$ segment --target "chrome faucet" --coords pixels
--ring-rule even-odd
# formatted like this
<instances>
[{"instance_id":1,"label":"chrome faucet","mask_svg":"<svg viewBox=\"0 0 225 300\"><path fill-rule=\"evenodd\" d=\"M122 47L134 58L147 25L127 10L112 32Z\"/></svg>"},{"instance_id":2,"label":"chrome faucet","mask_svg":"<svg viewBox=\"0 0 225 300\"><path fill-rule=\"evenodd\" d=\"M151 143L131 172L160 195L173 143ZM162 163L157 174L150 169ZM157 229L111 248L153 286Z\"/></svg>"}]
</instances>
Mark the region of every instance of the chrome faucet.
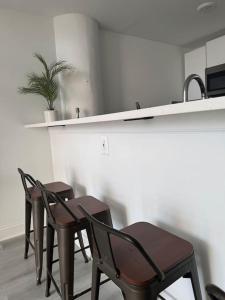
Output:
<instances>
[{"instance_id":1,"label":"chrome faucet","mask_svg":"<svg viewBox=\"0 0 225 300\"><path fill-rule=\"evenodd\" d=\"M192 80L196 80L200 88L201 92L201 99L203 99L207 98L206 89L204 84L200 76L196 74L190 74L186 79L184 83L183 92L183 102L185 102L189 101L188 96L188 92L190 83Z\"/></svg>"}]
</instances>

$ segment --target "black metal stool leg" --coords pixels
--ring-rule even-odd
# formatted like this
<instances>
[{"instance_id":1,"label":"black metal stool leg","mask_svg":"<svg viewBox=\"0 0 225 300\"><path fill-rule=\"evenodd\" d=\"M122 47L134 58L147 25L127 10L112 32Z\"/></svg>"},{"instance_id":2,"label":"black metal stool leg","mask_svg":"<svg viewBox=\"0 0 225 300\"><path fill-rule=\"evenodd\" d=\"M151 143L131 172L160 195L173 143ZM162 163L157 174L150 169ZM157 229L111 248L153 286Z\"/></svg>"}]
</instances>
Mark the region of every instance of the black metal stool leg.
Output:
<instances>
[{"instance_id":1,"label":"black metal stool leg","mask_svg":"<svg viewBox=\"0 0 225 300\"><path fill-rule=\"evenodd\" d=\"M190 276L192 284L195 300L202 300L201 290L200 287L198 274L197 267L195 260L195 258L193 258L193 261L190 273Z\"/></svg>"},{"instance_id":2,"label":"black metal stool leg","mask_svg":"<svg viewBox=\"0 0 225 300\"><path fill-rule=\"evenodd\" d=\"M30 233L31 217L32 206L31 203L29 201L25 200L25 246L24 259L27 259L28 257L29 245L30 237Z\"/></svg>"},{"instance_id":3,"label":"black metal stool leg","mask_svg":"<svg viewBox=\"0 0 225 300\"><path fill-rule=\"evenodd\" d=\"M54 247L54 231L53 227L49 224L47 224L47 245L46 254L47 268L46 285L46 296L47 298L50 294L51 281L52 271L52 266Z\"/></svg>"},{"instance_id":4,"label":"black metal stool leg","mask_svg":"<svg viewBox=\"0 0 225 300\"><path fill-rule=\"evenodd\" d=\"M93 261L92 268L92 287L91 296L91 300L98 300L99 298L99 293L100 283L101 273L99 269L95 263Z\"/></svg>"},{"instance_id":5,"label":"black metal stool leg","mask_svg":"<svg viewBox=\"0 0 225 300\"><path fill-rule=\"evenodd\" d=\"M90 225L89 223L86 228L86 231L87 235L90 248L91 254L92 257L93 255L93 246L92 237Z\"/></svg>"},{"instance_id":6,"label":"black metal stool leg","mask_svg":"<svg viewBox=\"0 0 225 300\"><path fill-rule=\"evenodd\" d=\"M42 202L43 201L34 200L33 203L33 219L34 235L35 255L36 268L37 284L41 284L41 280L43 261L43 244L44 224L44 208Z\"/></svg>"},{"instance_id":7,"label":"black metal stool leg","mask_svg":"<svg viewBox=\"0 0 225 300\"><path fill-rule=\"evenodd\" d=\"M74 232L70 229L72 228L59 228L57 231L58 236L58 240L59 260L60 274L61 290L62 300L72 300L73 298L73 294L74 272Z\"/></svg>"},{"instance_id":8,"label":"black metal stool leg","mask_svg":"<svg viewBox=\"0 0 225 300\"><path fill-rule=\"evenodd\" d=\"M83 257L84 257L85 263L88 263L89 260L85 250L84 248L84 244L82 235L81 231L78 231L77 234L79 242Z\"/></svg>"}]
</instances>

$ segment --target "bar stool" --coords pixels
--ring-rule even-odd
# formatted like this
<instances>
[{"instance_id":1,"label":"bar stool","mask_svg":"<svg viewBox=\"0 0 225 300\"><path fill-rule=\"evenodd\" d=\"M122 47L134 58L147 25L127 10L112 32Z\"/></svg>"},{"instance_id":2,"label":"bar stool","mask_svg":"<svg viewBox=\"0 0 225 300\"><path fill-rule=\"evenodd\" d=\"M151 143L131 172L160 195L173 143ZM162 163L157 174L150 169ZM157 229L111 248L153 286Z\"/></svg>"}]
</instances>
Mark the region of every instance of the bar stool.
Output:
<instances>
[{"instance_id":1,"label":"bar stool","mask_svg":"<svg viewBox=\"0 0 225 300\"><path fill-rule=\"evenodd\" d=\"M199 283L198 276L193 247L190 243L176 236L149 223L143 222L136 223L126 227L121 231L116 230L102 223L91 215L88 207L83 204L79 207L89 221L92 233L93 244L92 292L91 299L95 300L99 299L99 286L101 273L105 274L121 289L124 299L131 300L148 300L146 299L156 300L159 294L178 279L182 277L189 277L191 280L195 298L197 300L202 299Z\"/></svg>"},{"instance_id":2,"label":"bar stool","mask_svg":"<svg viewBox=\"0 0 225 300\"><path fill-rule=\"evenodd\" d=\"M92 290L89 288L76 295L73 295L74 291L74 253L76 253L80 250L74 252L74 244L73 242L74 234L82 230L86 230L90 247L92 253L92 247L90 233L89 222L80 210L78 206L82 204L88 207L90 214L94 216L99 220L104 223L112 226L112 221L109 207L104 203L91 196L87 196L74 199L64 202L63 201L60 196L47 190L41 183L37 181L37 185L42 193L42 197L47 213L47 270L46 293L46 298L51 294L49 293L52 280L57 292L63 300L70 300L75 299ZM52 275L52 265L59 261L61 292ZM53 260L54 234L57 231L59 259L57 260ZM50 203L55 203L55 205L50 205Z\"/></svg>"},{"instance_id":3,"label":"bar stool","mask_svg":"<svg viewBox=\"0 0 225 300\"><path fill-rule=\"evenodd\" d=\"M21 177L21 178L25 193L25 249L24 258L27 259L28 257L29 245L33 248L35 254L36 276L37 284L41 283L42 270L43 260L43 251L47 250L43 248L44 224L44 209L41 192L39 190L36 186L35 179L30 175L25 173L18 167L18 171ZM74 193L72 187L62 182L52 182L44 185L45 187L51 191L58 194L63 200L68 199L74 198ZM78 236L77 238L79 241L85 261L88 262L88 258L84 248L83 240L81 232L77 232ZM34 244L30 241L30 232L34 232ZM30 229L31 225L31 215L33 212L33 230ZM29 183L30 187L27 187Z\"/></svg>"}]
</instances>

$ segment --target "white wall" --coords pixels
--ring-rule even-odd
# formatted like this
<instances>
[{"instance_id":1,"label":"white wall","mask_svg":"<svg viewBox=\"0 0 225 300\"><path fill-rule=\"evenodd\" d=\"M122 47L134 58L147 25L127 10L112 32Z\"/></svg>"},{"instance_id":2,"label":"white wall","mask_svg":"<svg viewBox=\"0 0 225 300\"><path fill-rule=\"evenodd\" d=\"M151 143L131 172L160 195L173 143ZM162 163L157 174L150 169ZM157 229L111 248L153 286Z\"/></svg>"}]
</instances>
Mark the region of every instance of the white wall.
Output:
<instances>
[{"instance_id":1,"label":"white wall","mask_svg":"<svg viewBox=\"0 0 225 300\"><path fill-rule=\"evenodd\" d=\"M11 237L24 232L24 194L17 170L18 166L44 181L48 181L52 179L52 168L48 132L28 130L22 126L26 123L31 123L43 121L43 111L46 107L44 100L37 96L29 96L19 95L17 92L18 87L26 83L25 73L39 69L39 65L31 55L35 52L41 52L47 60L51 61L55 59L54 38L52 20L49 18L40 17L4 10L0 10L0 39L1 43L0 48L0 135L1 139L0 146L0 240Z\"/></svg>"},{"instance_id":2,"label":"white wall","mask_svg":"<svg viewBox=\"0 0 225 300\"><path fill-rule=\"evenodd\" d=\"M75 185L77 194L90 194L108 203L111 209L115 225L120 228L125 225L136 221L145 220L156 224L192 242L195 248L203 292L205 283L213 282L225 289L225 256L225 237L224 233L225 223L224 217L225 205L225 187L224 183L225 173L225 112L209 112L163 117L147 121L127 122L120 122L91 125L70 126L63 128L51 128L50 133L54 164L55 179L63 179ZM189 300L193 299L189 280L183 279L168 290L176 299ZM107 136L109 144L109 155L101 155L101 136Z\"/></svg>"},{"instance_id":3,"label":"white wall","mask_svg":"<svg viewBox=\"0 0 225 300\"><path fill-rule=\"evenodd\" d=\"M200 76L204 83L205 83L205 78L206 58L206 47L204 46L199 48L198 48L186 53L184 57L185 57L185 78L192 74L197 74ZM188 94L188 99L191 100L201 99L201 93L200 88L198 84L194 79L190 84Z\"/></svg>"},{"instance_id":4,"label":"white wall","mask_svg":"<svg viewBox=\"0 0 225 300\"><path fill-rule=\"evenodd\" d=\"M103 89L105 108L105 112L113 112L134 109L136 101L140 101L142 107L156 106L169 103L173 100L180 100L182 93L182 88L184 79L183 56L183 51L181 48L167 44L143 39L131 36L122 35L106 31L102 31L101 38Z\"/></svg>"}]
</instances>

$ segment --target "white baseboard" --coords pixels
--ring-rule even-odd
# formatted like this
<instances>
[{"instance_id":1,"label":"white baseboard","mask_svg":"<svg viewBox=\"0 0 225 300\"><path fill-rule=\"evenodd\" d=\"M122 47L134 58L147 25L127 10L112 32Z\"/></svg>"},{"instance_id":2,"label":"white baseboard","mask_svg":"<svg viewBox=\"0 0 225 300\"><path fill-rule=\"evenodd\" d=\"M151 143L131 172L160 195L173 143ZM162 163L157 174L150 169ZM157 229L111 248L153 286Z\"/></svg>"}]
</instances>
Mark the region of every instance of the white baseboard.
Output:
<instances>
[{"instance_id":1,"label":"white baseboard","mask_svg":"<svg viewBox=\"0 0 225 300\"><path fill-rule=\"evenodd\" d=\"M24 224L14 224L16 225L8 226L0 226L0 241L2 241L10 239L24 234Z\"/></svg>"}]
</instances>

